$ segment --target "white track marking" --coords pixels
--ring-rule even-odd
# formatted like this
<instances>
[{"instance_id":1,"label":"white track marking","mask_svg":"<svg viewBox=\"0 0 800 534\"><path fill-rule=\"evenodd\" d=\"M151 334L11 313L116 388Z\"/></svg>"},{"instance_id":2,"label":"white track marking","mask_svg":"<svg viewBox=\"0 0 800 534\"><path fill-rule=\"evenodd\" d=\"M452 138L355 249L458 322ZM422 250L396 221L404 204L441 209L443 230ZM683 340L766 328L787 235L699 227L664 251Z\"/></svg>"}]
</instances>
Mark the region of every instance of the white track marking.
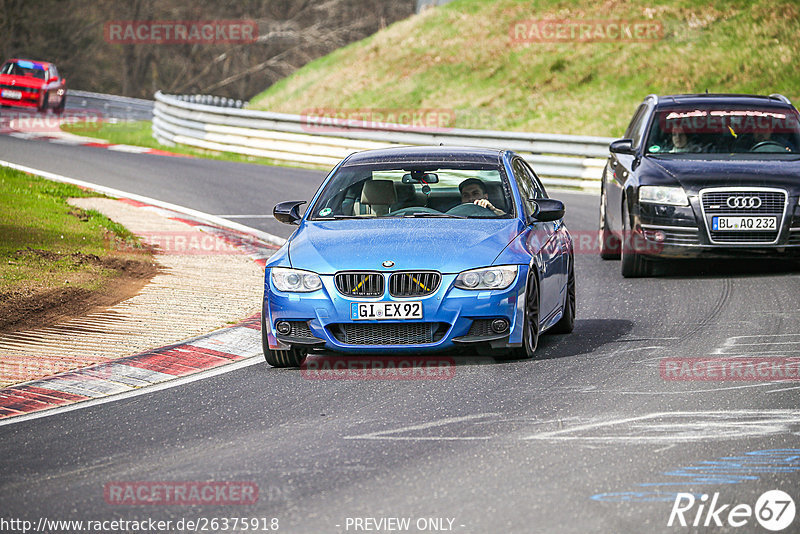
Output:
<instances>
[{"instance_id":1,"label":"white track marking","mask_svg":"<svg viewBox=\"0 0 800 534\"><path fill-rule=\"evenodd\" d=\"M598 443L620 443L624 444L697 442L715 439L734 439L760 437L782 433L790 433L795 428L800 427L800 411L792 410L732 410L728 411L662 412L634 417L595 422L566 429L538 433L522 439L529 440L564 441L588 441Z\"/></svg>"},{"instance_id":2,"label":"white track marking","mask_svg":"<svg viewBox=\"0 0 800 534\"><path fill-rule=\"evenodd\" d=\"M48 141L55 144L59 144L73 146L77 146L82 144L82 142L70 139L65 139L53 138L55 139L51 139Z\"/></svg>"},{"instance_id":3,"label":"white track marking","mask_svg":"<svg viewBox=\"0 0 800 534\"><path fill-rule=\"evenodd\" d=\"M677 445L675 444L670 444L662 448L660 448L652 452L657 453L663 452L665 451L673 448Z\"/></svg>"},{"instance_id":4,"label":"white track marking","mask_svg":"<svg viewBox=\"0 0 800 534\"><path fill-rule=\"evenodd\" d=\"M798 345L800 348L800 340L796 341L789 341L773 342L751 343L738 343L732 346L738 347L747 346L752 346L775 345Z\"/></svg>"},{"instance_id":5,"label":"white track marking","mask_svg":"<svg viewBox=\"0 0 800 534\"><path fill-rule=\"evenodd\" d=\"M554 429L516 437L522 441L567 441L593 445L653 443L665 445L656 452L667 450L679 443L759 437L796 432L800 427L800 410L732 410L720 411L656 412L643 415L602 420L598 419L570 426L559 420L538 421L533 418L523 418L540 429L545 424ZM490 440L505 437L502 433L487 435L479 429L485 424L497 424L519 422L519 418L508 418L496 413L483 413L466 416L445 418L429 422L345 437L344 439L357 439L399 441L457 441ZM406 434L427 430L423 435L411 436Z\"/></svg>"},{"instance_id":6,"label":"white track marking","mask_svg":"<svg viewBox=\"0 0 800 534\"><path fill-rule=\"evenodd\" d=\"M615 349L608 355L612 356L618 354L637 351L646 350L663 349L668 348L665 346L644 346L646 347L641 347L622 349Z\"/></svg>"},{"instance_id":7,"label":"white track marking","mask_svg":"<svg viewBox=\"0 0 800 534\"><path fill-rule=\"evenodd\" d=\"M800 386L792 386L794 387L790 387L773 390L767 391L767 393L774 393L788 391L793 390L800 389Z\"/></svg>"},{"instance_id":8,"label":"white track marking","mask_svg":"<svg viewBox=\"0 0 800 534\"><path fill-rule=\"evenodd\" d=\"M148 152L153 149L146 147L127 145L109 145L106 149L110 150L129 153L144 153Z\"/></svg>"},{"instance_id":9,"label":"white track marking","mask_svg":"<svg viewBox=\"0 0 800 534\"><path fill-rule=\"evenodd\" d=\"M614 390L605 390L605 393L628 395L646 395L650 396L655 395L681 395L721 391L760 387L767 387L776 385L774 381L760 383L730 386L716 388L698 389L694 389L675 391L636 391Z\"/></svg>"},{"instance_id":10,"label":"white track marking","mask_svg":"<svg viewBox=\"0 0 800 534\"><path fill-rule=\"evenodd\" d=\"M792 337L796 338L800 341L800 333L788 333L784 334L769 334L747 335L729 337L727 341L730 341L738 339L767 338L786 337Z\"/></svg>"},{"instance_id":11,"label":"white track marking","mask_svg":"<svg viewBox=\"0 0 800 534\"><path fill-rule=\"evenodd\" d=\"M795 355L800 351L800 334L788 333L790 334L767 334L734 336L727 338L722 345L714 349L710 354L715 356L746 357L761 356L784 357ZM790 351L796 354L784 354L785 351Z\"/></svg>"},{"instance_id":12,"label":"white track marking","mask_svg":"<svg viewBox=\"0 0 800 534\"><path fill-rule=\"evenodd\" d=\"M501 415L497 413L484 413L465 416L440 419L436 421L370 433L352 436L347 436L343 439L395 440L408 441L432 440L436 441L449 440L482 440L491 439L490 436L463 437L459 436L442 437L438 436L413 437L405 436L391 436L388 434L398 434L437 427L496 416Z\"/></svg>"}]
</instances>

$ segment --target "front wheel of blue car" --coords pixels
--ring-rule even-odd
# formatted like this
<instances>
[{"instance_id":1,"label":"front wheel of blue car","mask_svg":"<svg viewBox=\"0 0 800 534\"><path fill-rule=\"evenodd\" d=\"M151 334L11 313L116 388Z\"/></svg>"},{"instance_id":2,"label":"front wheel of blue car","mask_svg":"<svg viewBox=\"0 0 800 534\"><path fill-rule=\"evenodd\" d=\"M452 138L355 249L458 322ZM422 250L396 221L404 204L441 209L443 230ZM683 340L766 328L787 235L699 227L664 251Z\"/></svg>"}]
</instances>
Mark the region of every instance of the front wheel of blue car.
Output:
<instances>
[{"instance_id":1,"label":"front wheel of blue car","mask_svg":"<svg viewBox=\"0 0 800 534\"><path fill-rule=\"evenodd\" d=\"M525 301L525 311L523 329L523 346L515 351L514 357L529 359L534 357L536 349L538 345L539 331L539 294L538 281L535 275L531 274L529 277L527 285Z\"/></svg>"},{"instance_id":2,"label":"front wheel of blue car","mask_svg":"<svg viewBox=\"0 0 800 534\"><path fill-rule=\"evenodd\" d=\"M575 279L574 256L569 255L569 266L563 315L562 318L546 333L559 334L567 334L572 332L575 324L576 308L576 290Z\"/></svg>"},{"instance_id":3,"label":"front wheel of blue car","mask_svg":"<svg viewBox=\"0 0 800 534\"><path fill-rule=\"evenodd\" d=\"M263 353L267 363L272 366L281 368L290 367L300 367L304 362L307 356L307 350L303 348L293 347L289 350L274 350L269 348L267 331L264 316L262 312L261 324L262 342Z\"/></svg>"}]
</instances>

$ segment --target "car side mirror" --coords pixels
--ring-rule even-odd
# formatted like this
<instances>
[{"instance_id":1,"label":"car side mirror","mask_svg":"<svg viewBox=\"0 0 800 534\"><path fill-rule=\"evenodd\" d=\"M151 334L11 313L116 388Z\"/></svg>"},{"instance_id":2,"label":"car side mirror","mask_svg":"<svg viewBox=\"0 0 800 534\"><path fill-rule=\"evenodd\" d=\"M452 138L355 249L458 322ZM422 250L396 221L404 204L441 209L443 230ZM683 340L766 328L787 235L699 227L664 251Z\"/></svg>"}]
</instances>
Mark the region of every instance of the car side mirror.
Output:
<instances>
[{"instance_id":1,"label":"car side mirror","mask_svg":"<svg viewBox=\"0 0 800 534\"><path fill-rule=\"evenodd\" d=\"M535 206L535 211L531 217L534 220L540 222L548 222L558 220L564 217L565 207L563 202L553 199L548 199L540 198L532 201Z\"/></svg>"},{"instance_id":2,"label":"car side mirror","mask_svg":"<svg viewBox=\"0 0 800 534\"><path fill-rule=\"evenodd\" d=\"M609 148L610 152L617 154L633 155L635 154L632 142L632 139L620 139L614 141L610 143Z\"/></svg>"},{"instance_id":3,"label":"car side mirror","mask_svg":"<svg viewBox=\"0 0 800 534\"><path fill-rule=\"evenodd\" d=\"M273 214L276 220L283 223L296 225L301 218L302 218L299 213L299 209L301 205L306 203L306 201L285 201L287 202L282 202L276 205L273 210Z\"/></svg>"}]
</instances>

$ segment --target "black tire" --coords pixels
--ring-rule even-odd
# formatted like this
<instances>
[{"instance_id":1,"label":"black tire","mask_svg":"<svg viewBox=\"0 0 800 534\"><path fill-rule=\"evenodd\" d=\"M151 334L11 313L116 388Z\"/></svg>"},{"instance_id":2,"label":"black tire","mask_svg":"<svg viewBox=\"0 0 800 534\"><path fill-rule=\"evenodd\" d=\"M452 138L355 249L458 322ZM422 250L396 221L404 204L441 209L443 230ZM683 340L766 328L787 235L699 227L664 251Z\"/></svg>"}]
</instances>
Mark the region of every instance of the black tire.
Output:
<instances>
[{"instance_id":1,"label":"black tire","mask_svg":"<svg viewBox=\"0 0 800 534\"><path fill-rule=\"evenodd\" d=\"M266 362L271 366L280 368L293 367L301 367L307 356L307 350L303 348L293 347L289 350L273 350L269 348L267 332L265 320L265 315L262 311L261 326L263 352Z\"/></svg>"},{"instance_id":2,"label":"black tire","mask_svg":"<svg viewBox=\"0 0 800 534\"><path fill-rule=\"evenodd\" d=\"M623 226L623 240L621 252L621 273L624 278L631 278L644 277L649 275L651 270L649 261L642 255L636 252L644 243L640 242L639 238L633 233L629 211L626 199L623 199L623 208L622 212Z\"/></svg>"},{"instance_id":3,"label":"black tire","mask_svg":"<svg viewBox=\"0 0 800 534\"><path fill-rule=\"evenodd\" d=\"M567 293L565 299L564 313L562 317L547 333L560 334L570 334L574 329L576 313L576 298L575 279L574 258L571 254L569 257L569 266L567 282Z\"/></svg>"},{"instance_id":4,"label":"black tire","mask_svg":"<svg viewBox=\"0 0 800 534\"><path fill-rule=\"evenodd\" d=\"M539 330L539 315L540 305L538 285L538 281L535 275L531 274L528 279L526 290L525 309L523 332L523 346L511 353L514 358L530 359L534 357L536 348L538 346Z\"/></svg>"},{"instance_id":5,"label":"black tire","mask_svg":"<svg viewBox=\"0 0 800 534\"><path fill-rule=\"evenodd\" d=\"M46 112L49 104L49 93L45 92L44 96L43 97L42 103L38 110L38 111L42 112Z\"/></svg>"},{"instance_id":6,"label":"black tire","mask_svg":"<svg viewBox=\"0 0 800 534\"><path fill-rule=\"evenodd\" d=\"M600 236L601 240L600 245L600 258L606 260L615 260L620 258L621 241L618 236L608 229L607 214L607 208L605 191L604 187L601 191L600 210Z\"/></svg>"},{"instance_id":7,"label":"black tire","mask_svg":"<svg viewBox=\"0 0 800 534\"><path fill-rule=\"evenodd\" d=\"M64 94L59 104L55 109L54 107L54 113L58 115L60 115L64 113L66 102L66 98L67 98L66 94Z\"/></svg>"}]
</instances>

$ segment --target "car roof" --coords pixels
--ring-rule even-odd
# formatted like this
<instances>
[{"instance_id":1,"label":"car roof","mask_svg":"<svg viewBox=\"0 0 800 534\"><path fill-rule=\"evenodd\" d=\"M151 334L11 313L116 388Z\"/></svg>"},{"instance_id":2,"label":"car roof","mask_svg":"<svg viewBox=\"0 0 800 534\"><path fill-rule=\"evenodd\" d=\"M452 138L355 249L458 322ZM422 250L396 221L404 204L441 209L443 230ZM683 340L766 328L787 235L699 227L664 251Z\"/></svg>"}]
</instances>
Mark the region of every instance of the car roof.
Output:
<instances>
[{"instance_id":1,"label":"car roof","mask_svg":"<svg viewBox=\"0 0 800 534\"><path fill-rule=\"evenodd\" d=\"M404 146L363 151L352 154L345 160L344 165L359 165L381 163L404 163L451 162L491 164L497 164L503 151L499 149L453 146Z\"/></svg>"},{"instance_id":2,"label":"car roof","mask_svg":"<svg viewBox=\"0 0 800 534\"><path fill-rule=\"evenodd\" d=\"M653 95L656 100L656 107L661 108L666 108L674 106L699 105L737 105L758 107L769 106L791 108L792 106L788 99L778 94L768 95L736 94L714 93L696 94L658 95Z\"/></svg>"}]
</instances>

